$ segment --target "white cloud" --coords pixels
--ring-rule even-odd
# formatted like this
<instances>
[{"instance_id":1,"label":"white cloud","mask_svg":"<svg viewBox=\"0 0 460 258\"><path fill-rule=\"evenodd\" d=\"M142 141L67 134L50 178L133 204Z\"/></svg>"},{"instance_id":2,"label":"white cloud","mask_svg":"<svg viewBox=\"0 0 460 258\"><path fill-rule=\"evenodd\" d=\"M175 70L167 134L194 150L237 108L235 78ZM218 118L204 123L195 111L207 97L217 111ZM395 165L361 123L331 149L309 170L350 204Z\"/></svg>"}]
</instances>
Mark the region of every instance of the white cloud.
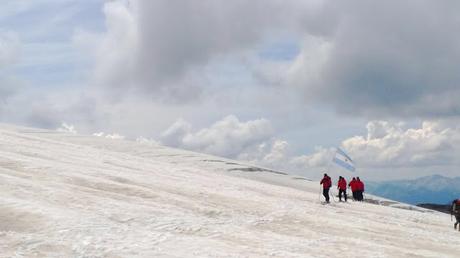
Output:
<instances>
[{"instance_id":1,"label":"white cloud","mask_svg":"<svg viewBox=\"0 0 460 258\"><path fill-rule=\"evenodd\" d=\"M373 121L368 124L368 137L356 136L348 139L343 142L343 146L349 150L362 165L369 166L401 167L447 165L458 163L457 157L460 153L460 130L457 128L445 127L440 122L434 121L425 121L420 128L411 128L405 129L399 124L395 124L379 121Z\"/></svg>"},{"instance_id":2,"label":"white cloud","mask_svg":"<svg viewBox=\"0 0 460 258\"><path fill-rule=\"evenodd\" d=\"M335 149L333 148L316 147L315 149L315 153L310 155L302 155L295 157L291 158L290 163L294 166L301 169L302 168L311 168L326 167L330 162L334 154Z\"/></svg>"},{"instance_id":3,"label":"white cloud","mask_svg":"<svg viewBox=\"0 0 460 258\"><path fill-rule=\"evenodd\" d=\"M146 138L141 136L136 138L136 142L145 144L155 146L159 146L159 142L157 140Z\"/></svg>"},{"instance_id":4,"label":"white cloud","mask_svg":"<svg viewBox=\"0 0 460 258\"><path fill-rule=\"evenodd\" d=\"M265 119L258 119L244 122L240 121L236 116L230 115L214 123L208 128L204 128L194 131L191 124L183 119L179 119L174 123L162 134L160 143L169 146L207 153L240 160L263 166L286 171L294 171L305 168L305 157L292 157L289 148L289 143L284 140L274 138L274 131L270 122ZM321 165L318 160L316 163L309 162L307 165Z\"/></svg>"},{"instance_id":5,"label":"white cloud","mask_svg":"<svg viewBox=\"0 0 460 258\"><path fill-rule=\"evenodd\" d=\"M432 166L454 166L460 164L458 157L460 154L460 128L437 121L424 121L420 128L404 128L403 123L392 123L385 121L372 121L367 124L367 136L355 136L344 140L341 145L355 161L360 168L386 168L388 171L396 168L412 168L415 170L421 166L429 167ZM333 150L329 149L320 148L313 154L304 156L295 159L295 162L303 164L307 167L326 166L327 162L331 159Z\"/></svg>"},{"instance_id":6,"label":"white cloud","mask_svg":"<svg viewBox=\"0 0 460 258\"><path fill-rule=\"evenodd\" d=\"M105 138L113 139L117 140L121 140L125 139L125 136L115 133L113 134L109 134L105 135Z\"/></svg>"},{"instance_id":7,"label":"white cloud","mask_svg":"<svg viewBox=\"0 0 460 258\"><path fill-rule=\"evenodd\" d=\"M117 133L109 134L102 132L97 132L99 133L94 133L93 136L108 138L108 139L123 140L125 139L125 136L121 135Z\"/></svg>"},{"instance_id":8,"label":"white cloud","mask_svg":"<svg viewBox=\"0 0 460 258\"><path fill-rule=\"evenodd\" d=\"M410 177L430 174L430 168L436 169L436 173L448 175L452 174L452 167L457 167L460 163L458 157L460 153L460 128L454 121L424 121L420 127L410 128L403 123L396 123L385 121L371 121L366 125L367 133L344 139L340 145L356 162L360 175L365 175L369 178L379 178L378 174L371 175L377 171L383 176L395 178ZM230 115L214 123L207 128L193 129L192 125L183 119L179 119L165 130L158 141L141 137L136 138L138 142L156 145L161 144L246 161L258 165L291 173L298 173L308 177L316 178L319 170L334 165L330 162L334 154L335 148L316 147L314 153L307 155L295 155L292 151L288 142L284 140L276 139L271 123L265 119L259 119L248 121L240 121L236 116ZM107 134L102 132L94 135L113 139L125 139L119 134ZM59 131L76 133L74 126L63 123Z\"/></svg>"},{"instance_id":9,"label":"white cloud","mask_svg":"<svg viewBox=\"0 0 460 258\"><path fill-rule=\"evenodd\" d=\"M278 139L267 139L258 144L254 145L249 148L247 148L241 153L237 155L237 159L247 161L256 164L277 169L286 169L288 164L287 165L288 157L288 149L289 145L286 141Z\"/></svg>"},{"instance_id":10,"label":"white cloud","mask_svg":"<svg viewBox=\"0 0 460 258\"><path fill-rule=\"evenodd\" d=\"M287 154L288 144L286 141L280 140L276 140L272 145L271 149L269 153L263 157L263 163L277 165L285 161Z\"/></svg>"},{"instance_id":11,"label":"white cloud","mask_svg":"<svg viewBox=\"0 0 460 258\"><path fill-rule=\"evenodd\" d=\"M103 36L92 35L79 31L78 41L82 44L88 36L90 42L94 42L94 36L98 40L95 52L95 57L96 67L95 74L97 83L100 83L110 87L122 85L124 87L129 88L134 82L131 83L130 80L134 80L136 71L135 62L135 58L138 53L137 46L138 36L138 24L130 5L124 4L120 1L112 1L105 4L103 9L106 19L107 33Z\"/></svg>"},{"instance_id":12,"label":"white cloud","mask_svg":"<svg viewBox=\"0 0 460 258\"><path fill-rule=\"evenodd\" d=\"M179 147L184 145L184 139L187 135L191 133L191 128L192 130L191 124L184 120L185 119L179 118L181 119L176 120L168 129L161 134L161 142L166 145L174 147Z\"/></svg>"},{"instance_id":13,"label":"white cloud","mask_svg":"<svg viewBox=\"0 0 460 258\"><path fill-rule=\"evenodd\" d=\"M302 41L300 53L285 71L285 84L297 87L304 88L306 94L309 98L313 98L319 94L315 86L320 84L322 80L322 71L324 67L330 60L330 56L334 46L334 43L320 36L317 36L306 34Z\"/></svg>"},{"instance_id":14,"label":"white cloud","mask_svg":"<svg viewBox=\"0 0 460 258\"><path fill-rule=\"evenodd\" d=\"M56 129L58 132L62 132L74 134L77 134L77 132L74 126L75 125L66 124L68 123L63 122L60 127Z\"/></svg>"},{"instance_id":15,"label":"white cloud","mask_svg":"<svg viewBox=\"0 0 460 258\"><path fill-rule=\"evenodd\" d=\"M213 124L208 128L203 128L193 133L191 125L187 122L181 119L176 122L162 134L161 142L168 145L222 156L234 158L248 149L250 149L270 139L273 134L273 129L269 121L264 119L260 119L244 122L240 122L237 117L230 115Z\"/></svg>"}]
</instances>

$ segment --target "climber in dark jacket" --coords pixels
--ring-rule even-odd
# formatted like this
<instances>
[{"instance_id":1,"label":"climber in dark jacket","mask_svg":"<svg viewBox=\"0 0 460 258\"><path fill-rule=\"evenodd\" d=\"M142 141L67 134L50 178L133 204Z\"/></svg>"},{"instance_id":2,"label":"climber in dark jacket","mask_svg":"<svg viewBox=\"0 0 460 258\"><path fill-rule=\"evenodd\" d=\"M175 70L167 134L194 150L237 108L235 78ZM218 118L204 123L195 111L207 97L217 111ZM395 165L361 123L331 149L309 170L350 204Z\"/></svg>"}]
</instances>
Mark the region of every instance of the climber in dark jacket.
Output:
<instances>
[{"instance_id":1,"label":"climber in dark jacket","mask_svg":"<svg viewBox=\"0 0 460 258\"><path fill-rule=\"evenodd\" d=\"M456 222L454 224L454 229L457 229L457 226L460 222L460 199L454 199L451 206L451 216L454 215L456 219ZM458 228L459 232L460 230L460 225Z\"/></svg>"}]
</instances>

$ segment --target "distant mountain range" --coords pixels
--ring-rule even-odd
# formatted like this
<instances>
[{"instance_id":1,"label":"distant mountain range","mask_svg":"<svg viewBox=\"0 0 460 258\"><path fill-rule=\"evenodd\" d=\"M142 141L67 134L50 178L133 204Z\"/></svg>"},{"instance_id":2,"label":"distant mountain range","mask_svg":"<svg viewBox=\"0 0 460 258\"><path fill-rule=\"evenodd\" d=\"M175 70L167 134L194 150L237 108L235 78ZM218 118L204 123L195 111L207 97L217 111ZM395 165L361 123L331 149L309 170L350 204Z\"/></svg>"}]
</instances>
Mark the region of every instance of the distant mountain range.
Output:
<instances>
[{"instance_id":1,"label":"distant mountain range","mask_svg":"<svg viewBox=\"0 0 460 258\"><path fill-rule=\"evenodd\" d=\"M450 178L437 175L418 178L413 180L403 180L374 182L368 182L366 185L366 191L372 194L401 202L412 204L428 203L433 204L447 204L456 198L460 198L460 177Z\"/></svg>"}]
</instances>

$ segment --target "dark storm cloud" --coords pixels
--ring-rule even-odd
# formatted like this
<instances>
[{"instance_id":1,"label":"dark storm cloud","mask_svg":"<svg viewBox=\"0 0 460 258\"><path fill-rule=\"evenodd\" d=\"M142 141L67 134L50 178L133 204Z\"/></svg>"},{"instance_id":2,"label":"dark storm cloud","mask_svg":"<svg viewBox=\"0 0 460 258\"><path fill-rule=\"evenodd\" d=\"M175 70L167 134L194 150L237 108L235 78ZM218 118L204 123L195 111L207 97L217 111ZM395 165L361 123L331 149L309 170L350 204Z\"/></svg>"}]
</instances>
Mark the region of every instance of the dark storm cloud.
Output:
<instances>
[{"instance_id":1,"label":"dark storm cloud","mask_svg":"<svg viewBox=\"0 0 460 258\"><path fill-rule=\"evenodd\" d=\"M138 11L139 31L138 65L140 69L139 74L148 81L152 79L162 79L175 78L183 73L191 65L202 64L208 61L213 56L243 49L257 41L266 31L271 26L276 27L276 24L281 22L280 15L267 15L283 12L282 2L257 0L253 1L217 1L213 0L193 1L183 0L177 1L161 0L159 1L139 1Z\"/></svg>"},{"instance_id":2,"label":"dark storm cloud","mask_svg":"<svg viewBox=\"0 0 460 258\"><path fill-rule=\"evenodd\" d=\"M281 29L286 30L286 24L292 21L289 17L290 6L279 0L229 1L217 0L190 1L182 0L177 1L159 0L157 1L128 1L129 4L115 2L106 4L105 11L107 22L107 32L104 36L97 67L98 77L102 78L102 83L113 89L124 91L128 89L139 90L145 93L164 94L183 100L194 95L205 82L203 72L201 68L216 58L237 53L250 48L263 39L266 33Z\"/></svg>"},{"instance_id":3,"label":"dark storm cloud","mask_svg":"<svg viewBox=\"0 0 460 258\"><path fill-rule=\"evenodd\" d=\"M460 34L456 33L460 28L460 20L456 12L460 6L457 1L381 1L377 2L361 1L279 1L275 0L235 1L169 1L165 0L151 1L112 1L105 5L107 31L102 37L96 69L99 84L104 85L107 93L123 95L130 91L135 93L178 103L200 98L203 89L210 87L206 67L218 64L219 57L231 56L252 71L257 70L271 78L287 78L286 83L282 80L272 83L285 86L284 90L307 91L309 107L315 100L328 107L334 107L339 113L372 118L397 116L416 117L459 116L460 102L456 101L460 96L459 86L460 78ZM253 51L267 42L267 38L286 34L306 41L296 61L303 59L293 72L283 75L285 71L277 68L273 70L259 62L249 63L237 56L246 51ZM269 84L268 80L261 79L254 73L254 84ZM317 44L320 48L310 47ZM321 44L328 46L322 49Z\"/></svg>"},{"instance_id":4,"label":"dark storm cloud","mask_svg":"<svg viewBox=\"0 0 460 258\"><path fill-rule=\"evenodd\" d=\"M327 61L320 70L320 80L314 83L304 82L309 92L314 92L313 97L318 97L334 105L339 112L344 113L374 116L378 115L395 116L444 116L460 114L460 101L453 101L460 98L460 72L460 34L456 33L460 28L460 21L457 11L460 7L460 1L350 1L344 2L330 1L322 11L327 24L335 23L335 26L330 26L320 29L316 34L325 39L332 46L328 54ZM307 31L316 23L321 23L321 19L307 22Z\"/></svg>"}]
</instances>

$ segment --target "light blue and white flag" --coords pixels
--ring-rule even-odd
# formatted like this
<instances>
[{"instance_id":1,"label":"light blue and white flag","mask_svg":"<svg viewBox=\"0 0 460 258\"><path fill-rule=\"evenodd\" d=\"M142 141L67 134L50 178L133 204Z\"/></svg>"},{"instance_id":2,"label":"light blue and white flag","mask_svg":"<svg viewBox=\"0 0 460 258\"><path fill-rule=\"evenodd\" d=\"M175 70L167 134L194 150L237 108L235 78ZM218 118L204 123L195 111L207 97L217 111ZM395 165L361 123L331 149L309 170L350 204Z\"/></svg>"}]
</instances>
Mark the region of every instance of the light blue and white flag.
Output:
<instances>
[{"instance_id":1,"label":"light blue and white flag","mask_svg":"<svg viewBox=\"0 0 460 258\"><path fill-rule=\"evenodd\" d=\"M355 170L355 165L353 161L344 151L339 148L338 147L334 156L333 161L337 164L350 171L354 172Z\"/></svg>"}]
</instances>

